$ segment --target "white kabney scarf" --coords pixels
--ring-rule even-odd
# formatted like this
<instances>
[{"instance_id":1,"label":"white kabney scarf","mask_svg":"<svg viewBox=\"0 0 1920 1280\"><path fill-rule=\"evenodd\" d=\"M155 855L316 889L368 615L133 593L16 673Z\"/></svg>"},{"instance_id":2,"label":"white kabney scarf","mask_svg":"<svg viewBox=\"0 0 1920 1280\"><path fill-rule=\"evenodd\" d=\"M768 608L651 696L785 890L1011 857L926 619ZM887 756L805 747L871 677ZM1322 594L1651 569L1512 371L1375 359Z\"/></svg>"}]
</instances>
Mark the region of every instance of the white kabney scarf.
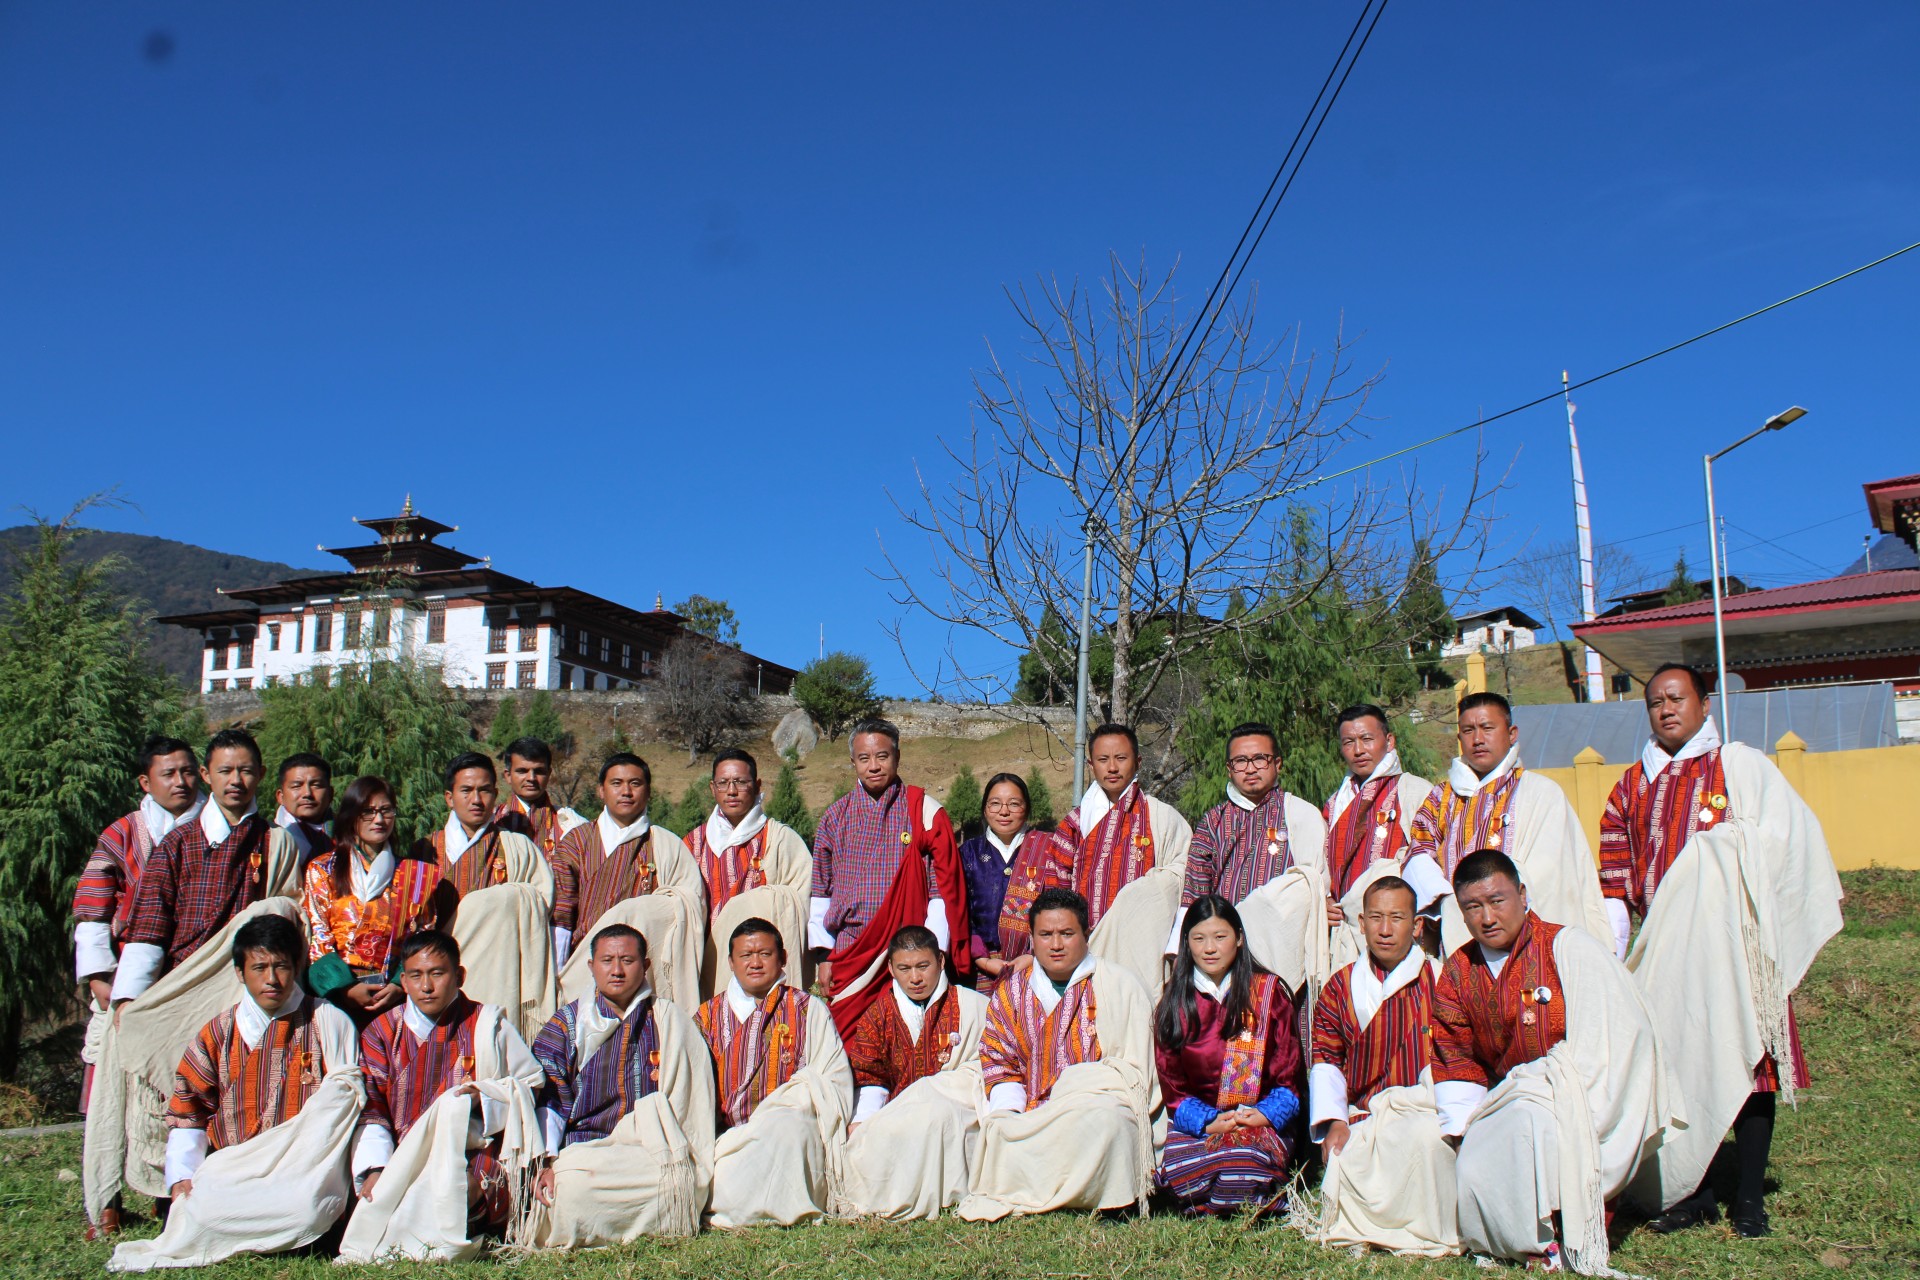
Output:
<instances>
[{"instance_id":1,"label":"white kabney scarf","mask_svg":"<svg viewBox=\"0 0 1920 1280\"><path fill-rule=\"evenodd\" d=\"M1003 841L990 827L985 833L987 841L999 854L1005 863L1010 866L1028 833L1025 828L1015 834L1011 841Z\"/></svg>"},{"instance_id":2,"label":"white kabney scarf","mask_svg":"<svg viewBox=\"0 0 1920 1280\"><path fill-rule=\"evenodd\" d=\"M1091 834L1115 806L1097 781L1087 789L1076 810L1083 839ZM1137 779L1128 783L1121 793L1123 798L1138 786Z\"/></svg>"},{"instance_id":3,"label":"white kabney scarf","mask_svg":"<svg viewBox=\"0 0 1920 1280\"><path fill-rule=\"evenodd\" d=\"M1642 751L1641 764L1646 778L1650 783L1675 760L1685 760L1700 757L1721 746L1722 741L1713 719L1709 717L1687 742L1683 744L1678 752L1670 755L1659 744L1656 738L1649 738Z\"/></svg>"},{"instance_id":4,"label":"white kabney scarf","mask_svg":"<svg viewBox=\"0 0 1920 1280\"><path fill-rule=\"evenodd\" d=\"M397 866L397 860L389 844L383 846L371 860L365 860L357 843L348 850L350 862L350 886L354 897L362 903L370 903L384 893L391 883Z\"/></svg>"},{"instance_id":5,"label":"white kabney scarf","mask_svg":"<svg viewBox=\"0 0 1920 1280\"><path fill-rule=\"evenodd\" d=\"M917 1045L920 1041L928 1010L935 1003L948 991L950 985L944 973L942 973L935 988L924 1004L916 1004L897 981L892 984L892 995L897 1009L910 1034L912 1042Z\"/></svg>"},{"instance_id":6,"label":"white kabney scarf","mask_svg":"<svg viewBox=\"0 0 1920 1280\"><path fill-rule=\"evenodd\" d=\"M1482 787L1494 782L1510 773L1521 764L1518 742L1484 778L1476 775L1468 764L1459 756L1454 757L1449 767L1448 781L1455 793L1463 798L1473 798Z\"/></svg>"},{"instance_id":7,"label":"white kabney scarf","mask_svg":"<svg viewBox=\"0 0 1920 1280\"><path fill-rule=\"evenodd\" d=\"M310 857L314 852L313 843L304 824L282 804L277 810L274 821L275 825L287 831L300 851L302 858Z\"/></svg>"},{"instance_id":8,"label":"white kabney scarf","mask_svg":"<svg viewBox=\"0 0 1920 1280\"><path fill-rule=\"evenodd\" d=\"M576 1069L583 1070L601 1046L615 1033L638 1002L652 997L652 987L648 985L639 989L625 1008L621 1009L618 1017L610 1017L600 1010L600 997L597 992L591 992L581 998L575 1031L574 1058Z\"/></svg>"},{"instance_id":9,"label":"white kabney scarf","mask_svg":"<svg viewBox=\"0 0 1920 1280\"><path fill-rule=\"evenodd\" d=\"M1421 969L1426 963L1422 949L1416 945L1384 979L1376 975L1372 955L1363 956L1353 965L1350 986L1351 999L1358 1027L1364 1032L1379 1009L1388 998L1417 981Z\"/></svg>"},{"instance_id":10,"label":"white kabney scarf","mask_svg":"<svg viewBox=\"0 0 1920 1280\"><path fill-rule=\"evenodd\" d=\"M705 833L708 846L713 853L720 854L748 842L765 827L767 818L761 803L757 801L738 825L731 824L716 805L705 822Z\"/></svg>"},{"instance_id":11,"label":"white kabney scarf","mask_svg":"<svg viewBox=\"0 0 1920 1280\"><path fill-rule=\"evenodd\" d=\"M468 848L482 838L491 827L491 822L483 824L480 829L470 836L457 816L450 813L444 828L445 855L449 864L455 864Z\"/></svg>"},{"instance_id":12,"label":"white kabney scarf","mask_svg":"<svg viewBox=\"0 0 1920 1280\"><path fill-rule=\"evenodd\" d=\"M207 803L208 797L203 793L196 793L195 799L188 809L178 815L174 815L165 810L151 795L143 795L139 808L142 821L154 845L156 845L177 826L189 820L197 818Z\"/></svg>"},{"instance_id":13,"label":"white kabney scarf","mask_svg":"<svg viewBox=\"0 0 1920 1280\"><path fill-rule=\"evenodd\" d=\"M646 834L650 826L649 819L644 810L634 823L622 827L604 810L595 818L604 853L610 855L619 847Z\"/></svg>"},{"instance_id":14,"label":"white kabney scarf","mask_svg":"<svg viewBox=\"0 0 1920 1280\"><path fill-rule=\"evenodd\" d=\"M1397 750L1391 749L1376 764L1375 768L1364 778L1357 778L1350 772L1345 775L1331 802L1331 818L1337 820L1357 795L1360 786L1376 777L1397 775L1404 772Z\"/></svg>"}]
</instances>

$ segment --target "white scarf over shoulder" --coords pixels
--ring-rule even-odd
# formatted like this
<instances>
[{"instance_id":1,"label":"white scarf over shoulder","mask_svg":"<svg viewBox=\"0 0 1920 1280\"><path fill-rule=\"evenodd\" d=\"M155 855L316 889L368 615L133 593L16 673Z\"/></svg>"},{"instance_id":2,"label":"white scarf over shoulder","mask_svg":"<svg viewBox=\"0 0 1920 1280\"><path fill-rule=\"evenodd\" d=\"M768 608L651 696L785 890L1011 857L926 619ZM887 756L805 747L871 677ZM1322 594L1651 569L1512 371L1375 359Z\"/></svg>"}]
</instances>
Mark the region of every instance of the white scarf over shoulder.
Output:
<instances>
[{"instance_id":1,"label":"white scarf over shoulder","mask_svg":"<svg viewBox=\"0 0 1920 1280\"><path fill-rule=\"evenodd\" d=\"M591 992L580 999L575 1031L574 1058L576 1070L583 1070L598 1050L620 1027L637 1002L652 997L651 986L643 986L620 1012L618 1017L612 1017L600 1010L600 998L597 992Z\"/></svg>"},{"instance_id":2,"label":"white scarf over shoulder","mask_svg":"<svg viewBox=\"0 0 1920 1280\"><path fill-rule=\"evenodd\" d=\"M1351 997L1357 1025L1364 1032L1385 1001L1401 990L1417 982L1420 971L1426 962L1424 952L1416 944L1384 979L1375 974L1372 956L1364 956L1353 965L1350 986Z\"/></svg>"},{"instance_id":3,"label":"white scarf over shoulder","mask_svg":"<svg viewBox=\"0 0 1920 1280\"><path fill-rule=\"evenodd\" d=\"M1345 775L1331 802L1331 815L1336 821L1357 795L1360 786L1376 777L1399 775L1404 771L1396 750L1390 749L1377 763L1374 769L1363 778L1358 778L1350 772Z\"/></svg>"},{"instance_id":4,"label":"white scarf over shoulder","mask_svg":"<svg viewBox=\"0 0 1920 1280\"><path fill-rule=\"evenodd\" d=\"M1464 798L1472 798L1483 787L1496 781L1505 776L1521 765L1519 747L1518 742L1484 778L1476 775L1464 759L1458 756L1454 757L1449 767L1448 781L1455 793Z\"/></svg>"},{"instance_id":5,"label":"white scarf over shoulder","mask_svg":"<svg viewBox=\"0 0 1920 1280\"><path fill-rule=\"evenodd\" d=\"M1674 761L1698 758L1721 746L1722 741L1714 720L1710 716L1677 753L1669 754L1660 745L1657 739L1650 737L1642 750L1641 763L1646 778L1651 782Z\"/></svg>"},{"instance_id":6,"label":"white scarf over shoulder","mask_svg":"<svg viewBox=\"0 0 1920 1280\"><path fill-rule=\"evenodd\" d=\"M178 815L170 814L150 795L143 795L139 808L142 821L152 841L156 845L182 823L198 818L208 799L204 793L197 793L193 802L185 811Z\"/></svg>"},{"instance_id":7,"label":"white scarf over shoulder","mask_svg":"<svg viewBox=\"0 0 1920 1280\"><path fill-rule=\"evenodd\" d=\"M729 822L717 805L711 812L705 824L705 833L708 846L713 853L718 854L747 843L765 827L767 820L762 804L757 801L737 825Z\"/></svg>"},{"instance_id":8,"label":"white scarf over shoulder","mask_svg":"<svg viewBox=\"0 0 1920 1280\"><path fill-rule=\"evenodd\" d=\"M650 821L646 813L642 812L634 823L622 827L604 808L596 819L597 830L602 842L603 852L610 854L621 845L637 839L646 834L650 827Z\"/></svg>"}]
</instances>

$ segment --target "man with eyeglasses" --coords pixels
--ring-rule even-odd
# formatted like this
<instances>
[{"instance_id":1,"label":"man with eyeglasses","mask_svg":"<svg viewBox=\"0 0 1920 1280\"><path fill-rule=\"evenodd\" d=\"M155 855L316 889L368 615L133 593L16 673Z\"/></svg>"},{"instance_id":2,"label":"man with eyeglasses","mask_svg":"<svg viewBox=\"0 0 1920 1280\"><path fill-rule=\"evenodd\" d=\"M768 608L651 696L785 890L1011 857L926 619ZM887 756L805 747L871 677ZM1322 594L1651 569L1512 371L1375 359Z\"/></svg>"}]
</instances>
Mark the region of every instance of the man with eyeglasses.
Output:
<instances>
[{"instance_id":1,"label":"man with eyeglasses","mask_svg":"<svg viewBox=\"0 0 1920 1280\"><path fill-rule=\"evenodd\" d=\"M1176 888L1187 870L1192 828L1173 806L1147 794L1138 782L1140 754L1136 732L1123 724L1102 724L1089 735L1087 761L1093 783L1049 838L1028 839L1014 863L1000 922L1001 954L1016 961L1033 950L1028 919L1039 893L1052 886L1071 889L1087 902L1092 953L1127 969L1156 1001L1165 976L1160 940L1177 926Z\"/></svg>"},{"instance_id":2,"label":"man with eyeglasses","mask_svg":"<svg viewBox=\"0 0 1920 1280\"><path fill-rule=\"evenodd\" d=\"M1279 786L1282 758L1275 730L1265 723L1249 722L1234 727L1227 739L1227 799L1208 811L1195 829L1188 854L1180 903L1181 913L1198 898L1212 893L1228 898L1241 912L1256 959L1297 992L1304 988L1308 967L1324 980L1326 965L1311 958L1325 954L1324 933L1331 920L1326 888L1326 826L1318 807ZM1165 954L1174 956L1181 943L1177 927L1166 938Z\"/></svg>"},{"instance_id":3,"label":"man with eyeglasses","mask_svg":"<svg viewBox=\"0 0 1920 1280\"><path fill-rule=\"evenodd\" d=\"M709 784L714 806L706 821L687 833L686 842L705 885L709 917L708 940L702 971L702 992L711 995L720 982L719 940L730 937L733 927L750 918L768 919L780 929L789 961L782 978L791 985L804 987L801 961L805 948L813 858L803 838L790 827L765 815L755 757L741 749L729 749L716 754Z\"/></svg>"}]
</instances>

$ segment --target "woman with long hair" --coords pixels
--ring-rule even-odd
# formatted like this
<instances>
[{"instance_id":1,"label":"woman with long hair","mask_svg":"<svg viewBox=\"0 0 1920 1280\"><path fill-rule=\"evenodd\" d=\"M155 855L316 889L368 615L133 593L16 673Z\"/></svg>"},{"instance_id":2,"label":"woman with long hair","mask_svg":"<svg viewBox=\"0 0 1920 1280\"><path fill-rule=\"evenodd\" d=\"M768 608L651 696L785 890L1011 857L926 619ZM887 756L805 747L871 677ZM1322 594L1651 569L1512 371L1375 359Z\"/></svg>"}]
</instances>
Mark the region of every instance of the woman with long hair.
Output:
<instances>
[{"instance_id":1,"label":"woman with long hair","mask_svg":"<svg viewBox=\"0 0 1920 1280\"><path fill-rule=\"evenodd\" d=\"M311 926L309 987L345 1010L362 1026L405 999L390 962L404 938L420 930L441 927L452 915L453 898L435 863L395 853L406 844L394 838L398 815L393 790L383 778L362 775L344 790L335 820L333 848L312 858L305 872L302 903Z\"/></svg>"},{"instance_id":2,"label":"woman with long hair","mask_svg":"<svg viewBox=\"0 0 1920 1280\"><path fill-rule=\"evenodd\" d=\"M983 831L960 846L959 854L966 882L973 966L982 990L992 990L998 983L1007 963L1000 951L999 922L1015 856L1029 834L1030 799L1026 782L1016 773L1001 772L989 779L983 794Z\"/></svg>"},{"instance_id":3,"label":"woman with long hair","mask_svg":"<svg viewBox=\"0 0 1920 1280\"><path fill-rule=\"evenodd\" d=\"M1205 894L1188 907L1180 929L1183 944L1155 1014L1156 1062L1170 1125L1155 1183L1183 1201L1191 1214L1223 1213L1273 1199L1284 1181L1297 1138L1303 1066L1294 1003L1283 982L1255 966L1238 912L1225 897Z\"/></svg>"}]
</instances>

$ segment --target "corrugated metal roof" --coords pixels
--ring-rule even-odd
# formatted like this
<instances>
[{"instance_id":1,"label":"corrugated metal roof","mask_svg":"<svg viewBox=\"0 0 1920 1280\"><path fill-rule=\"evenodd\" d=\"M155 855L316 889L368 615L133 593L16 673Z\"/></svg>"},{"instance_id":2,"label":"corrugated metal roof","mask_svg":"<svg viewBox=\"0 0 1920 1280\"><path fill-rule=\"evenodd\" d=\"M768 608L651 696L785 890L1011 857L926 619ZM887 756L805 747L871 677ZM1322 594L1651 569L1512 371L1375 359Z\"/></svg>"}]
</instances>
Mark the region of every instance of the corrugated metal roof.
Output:
<instances>
[{"instance_id":1,"label":"corrugated metal roof","mask_svg":"<svg viewBox=\"0 0 1920 1280\"><path fill-rule=\"evenodd\" d=\"M1920 569L1899 569L1857 574L1724 597L1722 604L1723 616L1830 605L1920 594ZM1712 618L1712 601L1708 599L1573 625L1575 634L1619 627L1635 627L1666 622L1688 622Z\"/></svg>"}]
</instances>

